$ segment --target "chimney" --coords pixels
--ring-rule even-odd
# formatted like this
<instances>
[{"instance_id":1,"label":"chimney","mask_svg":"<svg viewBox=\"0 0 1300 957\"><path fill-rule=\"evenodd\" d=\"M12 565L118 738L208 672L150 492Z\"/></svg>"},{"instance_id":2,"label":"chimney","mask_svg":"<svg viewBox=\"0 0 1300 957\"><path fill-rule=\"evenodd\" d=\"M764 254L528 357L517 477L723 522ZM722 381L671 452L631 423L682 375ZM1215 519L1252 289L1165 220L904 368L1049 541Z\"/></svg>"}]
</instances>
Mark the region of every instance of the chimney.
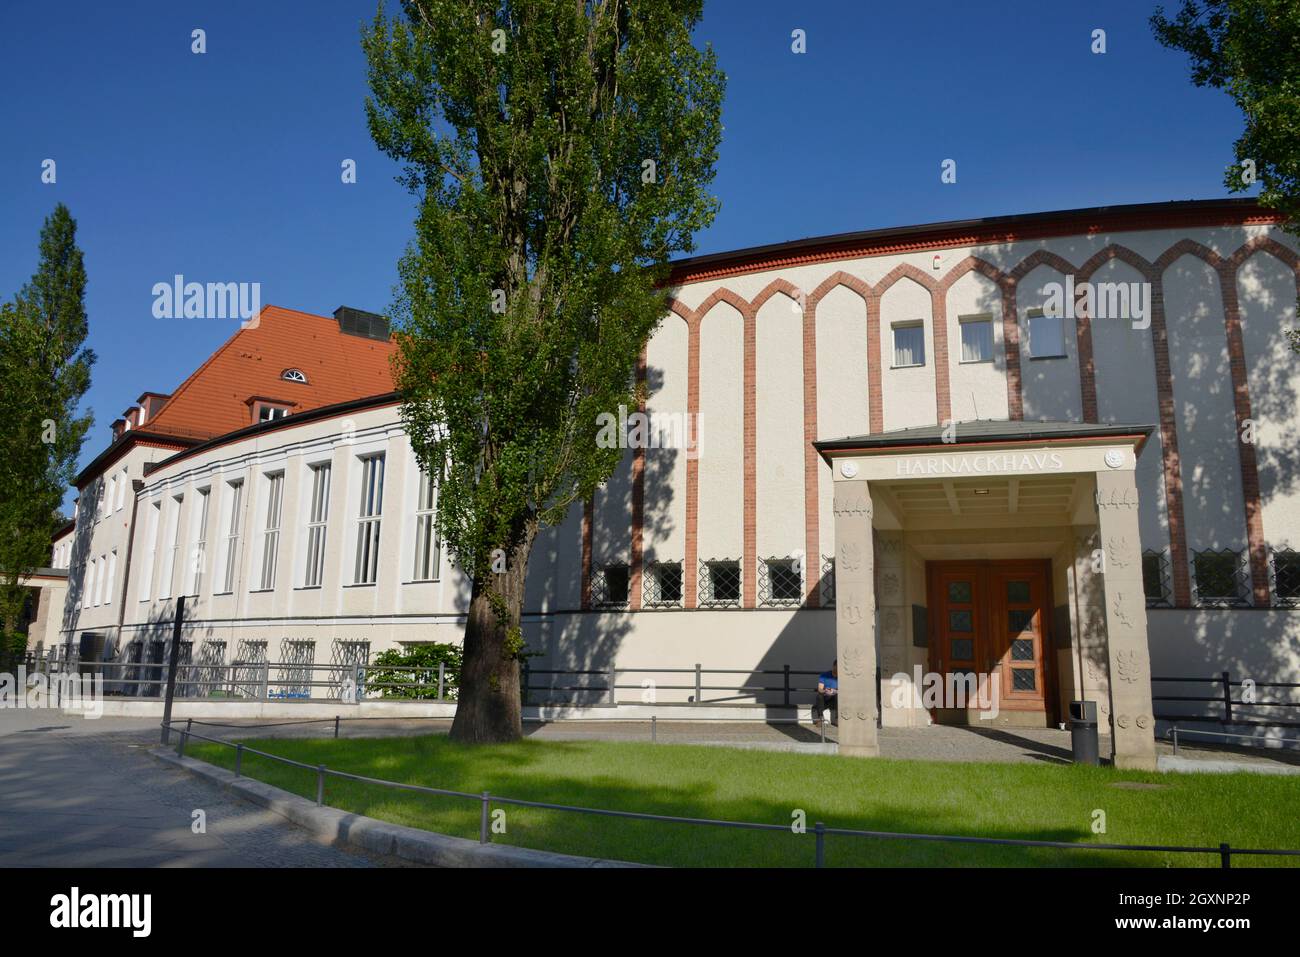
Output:
<instances>
[{"instance_id":1,"label":"chimney","mask_svg":"<svg viewBox=\"0 0 1300 957\"><path fill-rule=\"evenodd\" d=\"M112 432L112 437L114 441L120 438L124 431L125 420L122 417L113 422L111 426Z\"/></svg>"}]
</instances>

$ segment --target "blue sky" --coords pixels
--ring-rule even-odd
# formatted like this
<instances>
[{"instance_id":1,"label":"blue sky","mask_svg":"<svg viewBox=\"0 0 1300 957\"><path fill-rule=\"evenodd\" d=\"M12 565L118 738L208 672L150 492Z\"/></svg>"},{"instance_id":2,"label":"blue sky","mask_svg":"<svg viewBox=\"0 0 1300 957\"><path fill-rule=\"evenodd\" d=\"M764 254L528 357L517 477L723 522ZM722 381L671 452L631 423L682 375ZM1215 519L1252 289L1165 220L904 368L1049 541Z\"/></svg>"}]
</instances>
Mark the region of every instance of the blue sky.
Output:
<instances>
[{"instance_id":1,"label":"blue sky","mask_svg":"<svg viewBox=\"0 0 1300 957\"><path fill-rule=\"evenodd\" d=\"M391 300L398 259L410 235L415 200L394 182L395 167L373 147L364 122L365 70L357 36L376 8L373 0L130 0L122 4L70 0L60 5L6 3L0 11L0 273L0 298L9 298L36 268L39 225L57 202L65 202L77 220L89 276L90 344L99 357L86 401L97 417L82 464L107 445L108 426L143 390L169 392L235 330L228 320L155 320L151 288L178 273L198 282L261 282L263 302L327 314L342 304L383 311ZM1191 86L1186 59L1155 44L1146 20L1156 5L1145 0L930 2L710 0L698 39L712 43L729 78L716 192L723 203L717 221L697 242L701 253L866 228L1087 206L1223 196L1222 176L1242 121L1226 94ZM358 183L342 185L339 165L349 157L358 163ZM207 30L207 54L191 54L191 30ZM957 160L957 183L940 183L940 162ZM1107 30L1107 53L1089 51L1094 28ZM57 160L57 184L40 182L45 158ZM791 31L806 30L807 53L791 52Z\"/></svg>"}]
</instances>

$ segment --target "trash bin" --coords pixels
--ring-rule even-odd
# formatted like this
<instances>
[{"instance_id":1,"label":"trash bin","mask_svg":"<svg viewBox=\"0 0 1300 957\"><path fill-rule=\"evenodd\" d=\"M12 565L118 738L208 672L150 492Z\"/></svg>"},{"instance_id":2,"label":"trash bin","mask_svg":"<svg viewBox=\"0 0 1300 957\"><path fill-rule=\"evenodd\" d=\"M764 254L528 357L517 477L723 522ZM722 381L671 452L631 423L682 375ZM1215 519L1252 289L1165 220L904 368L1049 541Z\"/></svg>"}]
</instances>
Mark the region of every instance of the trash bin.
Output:
<instances>
[{"instance_id":1,"label":"trash bin","mask_svg":"<svg viewBox=\"0 0 1300 957\"><path fill-rule=\"evenodd\" d=\"M1099 765L1099 750L1096 702L1091 701L1072 701L1069 705L1073 762L1081 764Z\"/></svg>"}]
</instances>

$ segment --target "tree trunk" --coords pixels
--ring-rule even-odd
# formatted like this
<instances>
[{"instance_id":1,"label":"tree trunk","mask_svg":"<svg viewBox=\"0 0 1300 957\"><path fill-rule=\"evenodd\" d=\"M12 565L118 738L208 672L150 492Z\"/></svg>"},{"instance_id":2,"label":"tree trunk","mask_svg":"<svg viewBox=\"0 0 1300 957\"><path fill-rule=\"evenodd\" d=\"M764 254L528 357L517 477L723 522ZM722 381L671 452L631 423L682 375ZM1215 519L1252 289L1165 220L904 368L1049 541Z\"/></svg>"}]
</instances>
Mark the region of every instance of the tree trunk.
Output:
<instances>
[{"instance_id":1,"label":"tree trunk","mask_svg":"<svg viewBox=\"0 0 1300 957\"><path fill-rule=\"evenodd\" d=\"M457 708L450 734L451 739L463 743L489 743L515 741L522 737L519 649L511 649L511 632L517 633L520 622L528 557L533 537L529 533L510 557L505 573L489 575L484 581L474 581L467 618ZM492 601L493 591L501 600Z\"/></svg>"}]
</instances>

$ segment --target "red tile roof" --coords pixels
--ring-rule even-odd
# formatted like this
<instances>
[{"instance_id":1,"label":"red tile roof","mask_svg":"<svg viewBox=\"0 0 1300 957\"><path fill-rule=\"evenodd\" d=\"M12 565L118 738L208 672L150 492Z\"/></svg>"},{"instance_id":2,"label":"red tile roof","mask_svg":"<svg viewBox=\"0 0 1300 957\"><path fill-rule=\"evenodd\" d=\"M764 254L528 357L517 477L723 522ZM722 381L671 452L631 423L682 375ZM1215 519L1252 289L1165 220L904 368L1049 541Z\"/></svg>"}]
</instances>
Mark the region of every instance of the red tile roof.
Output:
<instances>
[{"instance_id":1,"label":"red tile roof","mask_svg":"<svg viewBox=\"0 0 1300 957\"><path fill-rule=\"evenodd\" d=\"M263 308L257 321L238 331L175 390L158 412L142 426L145 431L204 440L254 424L250 397L269 399L291 404L292 413L394 391L389 361L396 347L392 341L385 342L342 333L334 318L268 305ZM300 369L308 380L306 384L283 380L282 373L288 369Z\"/></svg>"}]
</instances>

